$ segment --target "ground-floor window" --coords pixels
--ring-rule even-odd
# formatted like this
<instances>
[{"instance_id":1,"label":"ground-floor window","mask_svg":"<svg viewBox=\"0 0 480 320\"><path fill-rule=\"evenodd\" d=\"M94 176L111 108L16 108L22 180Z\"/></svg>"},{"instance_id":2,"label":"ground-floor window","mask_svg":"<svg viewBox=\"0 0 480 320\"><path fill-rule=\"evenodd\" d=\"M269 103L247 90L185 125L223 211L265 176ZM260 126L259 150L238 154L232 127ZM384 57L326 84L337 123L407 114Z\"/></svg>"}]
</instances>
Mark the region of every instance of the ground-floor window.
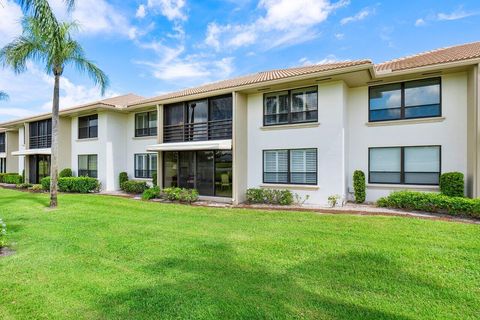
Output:
<instances>
[{"instance_id":1,"label":"ground-floor window","mask_svg":"<svg viewBox=\"0 0 480 320\"><path fill-rule=\"evenodd\" d=\"M193 188L197 189L200 195L211 196L228 197L232 197L232 151L209 150L205 151L163 152L163 181L164 187L174 187Z\"/></svg>"},{"instance_id":2,"label":"ground-floor window","mask_svg":"<svg viewBox=\"0 0 480 320\"><path fill-rule=\"evenodd\" d=\"M317 149L284 149L280 150L263 150L263 182L266 183L293 184L300 184L317 185Z\"/></svg>"},{"instance_id":3,"label":"ground-floor window","mask_svg":"<svg viewBox=\"0 0 480 320\"><path fill-rule=\"evenodd\" d=\"M441 146L410 146L408 147L382 147L369 149L369 183L402 184L438 185L441 171Z\"/></svg>"},{"instance_id":4,"label":"ground-floor window","mask_svg":"<svg viewBox=\"0 0 480 320\"><path fill-rule=\"evenodd\" d=\"M144 154L135 154L135 178L152 178L153 174L157 172L157 153L146 153Z\"/></svg>"},{"instance_id":5,"label":"ground-floor window","mask_svg":"<svg viewBox=\"0 0 480 320\"><path fill-rule=\"evenodd\" d=\"M0 158L0 173L6 173L6 158Z\"/></svg>"},{"instance_id":6,"label":"ground-floor window","mask_svg":"<svg viewBox=\"0 0 480 320\"><path fill-rule=\"evenodd\" d=\"M91 155L79 155L78 158L78 176L86 176L90 177L97 178L98 172L98 165L97 161L98 159L97 155L93 154L89 154Z\"/></svg>"}]
</instances>

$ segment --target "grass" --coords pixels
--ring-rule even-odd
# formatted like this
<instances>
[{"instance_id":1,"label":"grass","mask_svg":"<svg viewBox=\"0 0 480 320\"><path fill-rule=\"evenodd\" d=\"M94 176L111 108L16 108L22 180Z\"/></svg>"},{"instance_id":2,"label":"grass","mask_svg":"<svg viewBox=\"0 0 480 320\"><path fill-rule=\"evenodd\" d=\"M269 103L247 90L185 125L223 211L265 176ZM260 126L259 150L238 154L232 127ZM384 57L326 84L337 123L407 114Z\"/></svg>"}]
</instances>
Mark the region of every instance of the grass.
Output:
<instances>
[{"instance_id":1,"label":"grass","mask_svg":"<svg viewBox=\"0 0 480 320\"><path fill-rule=\"evenodd\" d=\"M0 319L317 319L474 319L479 317L480 293L480 226L457 223L393 217L342 215L323 215L295 212L273 212L233 209L204 208L143 202L113 197L89 195L60 195L60 209L47 211L48 196L0 189L0 215L9 226L9 240L17 254L0 258Z\"/></svg>"}]
</instances>

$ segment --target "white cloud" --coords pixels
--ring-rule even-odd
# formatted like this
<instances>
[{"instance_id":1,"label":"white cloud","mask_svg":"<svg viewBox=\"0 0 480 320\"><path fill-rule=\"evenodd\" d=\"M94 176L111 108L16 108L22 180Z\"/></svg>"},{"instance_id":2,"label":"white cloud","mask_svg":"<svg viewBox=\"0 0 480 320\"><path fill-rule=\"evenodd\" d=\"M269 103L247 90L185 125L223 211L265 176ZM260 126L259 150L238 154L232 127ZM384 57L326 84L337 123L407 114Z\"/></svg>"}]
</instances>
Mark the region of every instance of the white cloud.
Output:
<instances>
[{"instance_id":1,"label":"white cloud","mask_svg":"<svg viewBox=\"0 0 480 320\"><path fill-rule=\"evenodd\" d=\"M333 3L328 0L260 0L258 6L258 10L265 12L251 23L243 24L232 24L220 25L214 22L210 23L207 29L205 40L205 44L219 51L224 48L231 49L235 49L261 43L264 49L304 42L318 36L318 31L314 28L326 20L332 12L350 3L344 0Z\"/></svg>"},{"instance_id":2,"label":"white cloud","mask_svg":"<svg viewBox=\"0 0 480 320\"><path fill-rule=\"evenodd\" d=\"M76 1L74 9L72 13L67 13L65 3L63 0L50 0L50 2L54 11L62 20L69 19L77 21L80 26L80 32L88 34L97 34L101 33L114 34L119 34L124 35L130 38L136 36L136 28L132 27L125 15L120 12L113 6L104 0L88 0Z\"/></svg>"},{"instance_id":3,"label":"white cloud","mask_svg":"<svg viewBox=\"0 0 480 320\"><path fill-rule=\"evenodd\" d=\"M159 10L161 14L171 21L178 20L187 20L187 15L185 11L186 7L186 0L147 0L147 8L155 11Z\"/></svg>"},{"instance_id":4,"label":"white cloud","mask_svg":"<svg viewBox=\"0 0 480 320\"><path fill-rule=\"evenodd\" d=\"M141 44L142 47L153 50L158 54L159 58L155 61L136 61L137 64L148 66L154 77L161 80L168 81L176 81L181 80L184 86L208 82L227 77L233 72L233 58L227 57L217 60L213 56L200 54L190 55L185 55L185 46L181 44L176 47L169 47L160 42L152 42L145 44Z\"/></svg>"},{"instance_id":5,"label":"white cloud","mask_svg":"<svg viewBox=\"0 0 480 320\"><path fill-rule=\"evenodd\" d=\"M145 5L141 4L138 8L136 12L136 17L139 18L144 18L146 16L146 12Z\"/></svg>"},{"instance_id":6,"label":"white cloud","mask_svg":"<svg viewBox=\"0 0 480 320\"><path fill-rule=\"evenodd\" d=\"M359 21L363 20L369 16L375 13L375 10L370 8L364 8L356 14L354 16L346 17L340 20L340 24L343 25L350 23Z\"/></svg>"},{"instance_id":7,"label":"white cloud","mask_svg":"<svg viewBox=\"0 0 480 320\"><path fill-rule=\"evenodd\" d=\"M334 35L337 40L343 40L345 36L343 33L337 33Z\"/></svg>"},{"instance_id":8,"label":"white cloud","mask_svg":"<svg viewBox=\"0 0 480 320\"><path fill-rule=\"evenodd\" d=\"M305 57L304 57L299 60L299 64L306 66L318 64L325 64L339 62L343 60L338 59L335 55L331 54L329 54L324 58L320 60L316 61L313 61Z\"/></svg>"},{"instance_id":9,"label":"white cloud","mask_svg":"<svg viewBox=\"0 0 480 320\"><path fill-rule=\"evenodd\" d=\"M473 12L468 12L464 11L462 7L457 8L457 9L450 13L438 13L437 16L437 20L442 21L458 20L461 19L475 15L477 14Z\"/></svg>"},{"instance_id":10,"label":"white cloud","mask_svg":"<svg viewBox=\"0 0 480 320\"><path fill-rule=\"evenodd\" d=\"M415 26L422 26L426 25L426 23L424 19L420 18L415 21Z\"/></svg>"},{"instance_id":11,"label":"white cloud","mask_svg":"<svg viewBox=\"0 0 480 320\"><path fill-rule=\"evenodd\" d=\"M20 35L22 30L20 22L23 15L21 9L14 1L8 0L5 2L0 2L0 47L2 47L8 43L16 37Z\"/></svg>"}]
</instances>

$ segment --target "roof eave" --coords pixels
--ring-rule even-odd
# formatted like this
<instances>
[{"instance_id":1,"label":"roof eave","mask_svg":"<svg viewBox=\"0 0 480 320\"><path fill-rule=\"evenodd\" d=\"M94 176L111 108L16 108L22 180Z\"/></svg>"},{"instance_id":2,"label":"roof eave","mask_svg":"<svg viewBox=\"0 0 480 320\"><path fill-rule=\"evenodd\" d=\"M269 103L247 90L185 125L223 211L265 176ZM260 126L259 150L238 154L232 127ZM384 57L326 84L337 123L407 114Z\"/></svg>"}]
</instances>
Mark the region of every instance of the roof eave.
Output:
<instances>
[{"instance_id":1,"label":"roof eave","mask_svg":"<svg viewBox=\"0 0 480 320\"><path fill-rule=\"evenodd\" d=\"M381 78L403 75L415 73L422 73L441 70L443 69L447 69L459 67L464 67L473 65L480 64L480 58L471 59L451 62L436 64L412 68L408 68L399 70L387 70L377 71L374 67L373 69L374 77L378 79Z\"/></svg>"}]
</instances>

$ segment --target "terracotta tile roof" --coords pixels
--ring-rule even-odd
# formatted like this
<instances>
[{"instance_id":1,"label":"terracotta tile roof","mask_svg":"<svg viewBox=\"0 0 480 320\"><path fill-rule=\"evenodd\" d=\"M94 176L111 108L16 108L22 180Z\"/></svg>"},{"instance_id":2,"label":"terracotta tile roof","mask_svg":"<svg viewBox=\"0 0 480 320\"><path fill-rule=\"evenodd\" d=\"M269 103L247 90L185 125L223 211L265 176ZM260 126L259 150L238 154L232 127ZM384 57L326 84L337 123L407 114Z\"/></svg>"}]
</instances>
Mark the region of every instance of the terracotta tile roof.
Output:
<instances>
[{"instance_id":1,"label":"terracotta tile roof","mask_svg":"<svg viewBox=\"0 0 480 320\"><path fill-rule=\"evenodd\" d=\"M100 100L99 103L102 103L116 106L117 107L124 107L131 103L133 103L137 101L145 99L144 97L131 93L123 95L122 95Z\"/></svg>"},{"instance_id":2,"label":"terracotta tile roof","mask_svg":"<svg viewBox=\"0 0 480 320\"><path fill-rule=\"evenodd\" d=\"M221 81L179 91L158 96L134 103L130 104L131 105L175 98L213 91L234 88L254 84L258 84L269 81L283 79L291 77L300 76L325 71L333 70L367 64L371 64L371 60L356 60L352 61L348 61L324 64L320 64L293 68L266 71Z\"/></svg>"},{"instance_id":3,"label":"terracotta tile roof","mask_svg":"<svg viewBox=\"0 0 480 320\"><path fill-rule=\"evenodd\" d=\"M480 58L480 41L466 44L443 48L417 54L410 56L389 61L375 65L375 69L377 72L388 71L396 71L438 64Z\"/></svg>"}]
</instances>

